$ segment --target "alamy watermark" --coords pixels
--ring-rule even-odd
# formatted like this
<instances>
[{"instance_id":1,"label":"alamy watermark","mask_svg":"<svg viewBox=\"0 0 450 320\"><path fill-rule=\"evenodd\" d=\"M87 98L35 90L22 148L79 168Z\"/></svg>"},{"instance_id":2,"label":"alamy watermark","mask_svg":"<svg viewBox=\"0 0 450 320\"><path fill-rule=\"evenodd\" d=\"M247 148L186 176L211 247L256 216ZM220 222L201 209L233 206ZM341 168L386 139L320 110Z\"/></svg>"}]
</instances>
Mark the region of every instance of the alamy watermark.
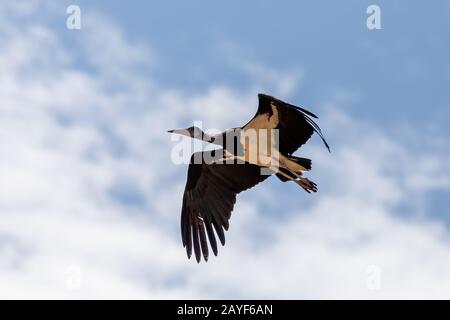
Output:
<instances>
[{"instance_id":1,"label":"alamy watermark","mask_svg":"<svg viewBox=\"0 0 450 320\"><path fill-rule=\"evenodd\" d=\"M66 12L69 15L66 20L66 25L67 29L72 30L80 30L81 28L81 8L77 5L72 4L67 7Z\"/></svg>"},{"instance_id":2,"label":"alamy watermark","mask_svg":"<svg viewBox=\"0 0 450 320\"><path fill-rule=\"evenodd\" d=\"M369 265L366 270L367 277L366 279L366 283L367 289L372 291L376 291L381 289L381 282L382 272L380 266L376 265Z\"/></svg>"},{"instance_id":3,"label":"alamy watermark","mask_svg":"<svg viewBox=\"0 0 450 320\"><path fill-rule=\"evenodd\" d=\"M200 164L204 163L211 164L239 164L250 163L255 164L268 170L263 170L264 174L271 174L275 171L278 171L280 158L279 147L279 129L259 129L253 128L239 129L241 128L232 129L222 132L214 129L210 130L206 133L202 130L202 121L196 121L193 126L185 129L175 130L171 131L173 134L171 139L176 142L171 153L171 159L174 164L187 164L191 162L195 164ZM195 153L195 149L199 149L199 141L207 142L212 145L220 147L220 149L210 150L201 153L199 152ZM187 143L183 136L187 136L193 139ZM192 153L194 155L191 160Z\"/></svg>"},{"instance_id":4,"label":"alamy watermark","mask_svg":"<svg viewBox=\"0 0 450 320\"><path fill-rule=\"evenodd\" d=\"M78 290L81 288L82 280L82 274L80 266L76 265L70 265L66 268L65 273L65 282L67 289L73 291Z\"/></svg>"},{"instance_id":5,"label":"alamy watermark","mask_svg":"<svg viewBox=\"0 0 450 320\"><path fill-rule=\"evenodd\" d=\"M371 5L367 7L366 13L370 16L368 16L366 21L366 25L369 30L379 30L382 28L381 25L381 10L379 6L377 5Z\"/></svg>"}]
</instances>

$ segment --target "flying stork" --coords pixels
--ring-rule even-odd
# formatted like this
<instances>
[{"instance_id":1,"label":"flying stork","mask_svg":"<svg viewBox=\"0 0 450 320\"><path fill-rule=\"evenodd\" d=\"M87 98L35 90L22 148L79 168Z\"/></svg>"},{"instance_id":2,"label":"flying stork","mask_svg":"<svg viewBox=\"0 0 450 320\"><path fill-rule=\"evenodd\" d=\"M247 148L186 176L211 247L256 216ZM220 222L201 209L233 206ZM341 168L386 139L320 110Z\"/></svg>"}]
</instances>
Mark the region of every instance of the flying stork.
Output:
<instances>
[{"instance_id":1,"label":"flying stork","mask_svg":"<svg viewBox=\"0 0 450 320\"><path fill-rule=\"evenodd\" d=\"M312 118L318 118L313 113L265 94L258 94L259 104L255 116L243 127L230 129L216 135L211 136L194 126L184 129L170 130L169 133L176 133L221 146L219 149L194 153L190 160L187 177L187 181L183 197L181 217L181 232L183 245L186 249L188 259L192 256L192 248L199 263L202 255L207 262L209 254L208 242L215 256L218 252L216 234L221 244L225 244L224 230L228 230L230 217L235 203L237 194L254 186L274 174L283 182L292 181L299 185L308 193L317 191L317 184L302 176L304 172L311 170L311 160L291 155L300 147L308 141L314 132L318 134L330 152L329 146L324 137L320 128Z\"/></svg>"}]
</instances>

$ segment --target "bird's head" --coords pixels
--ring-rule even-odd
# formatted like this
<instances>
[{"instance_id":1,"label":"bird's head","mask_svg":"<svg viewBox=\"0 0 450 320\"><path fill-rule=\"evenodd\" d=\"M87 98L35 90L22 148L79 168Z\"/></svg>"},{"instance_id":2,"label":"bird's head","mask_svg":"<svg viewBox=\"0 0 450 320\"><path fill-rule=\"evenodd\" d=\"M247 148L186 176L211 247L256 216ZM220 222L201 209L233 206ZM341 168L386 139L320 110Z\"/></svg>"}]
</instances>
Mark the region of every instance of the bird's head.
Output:
<instances>
[{"instance_id":1,"label":"bird's head","mask_svg":"<svg viewBox=\"0 0 450 320\"><path fill-rule=\"evenodd\" d=\"M168 132L182 135L187 136L191 138L197 139L209 142L211 139L211 137L205 133L199 128L195 126L193 126L183 129L179 129L169 130Z\"/></svg>"}]
</instances>

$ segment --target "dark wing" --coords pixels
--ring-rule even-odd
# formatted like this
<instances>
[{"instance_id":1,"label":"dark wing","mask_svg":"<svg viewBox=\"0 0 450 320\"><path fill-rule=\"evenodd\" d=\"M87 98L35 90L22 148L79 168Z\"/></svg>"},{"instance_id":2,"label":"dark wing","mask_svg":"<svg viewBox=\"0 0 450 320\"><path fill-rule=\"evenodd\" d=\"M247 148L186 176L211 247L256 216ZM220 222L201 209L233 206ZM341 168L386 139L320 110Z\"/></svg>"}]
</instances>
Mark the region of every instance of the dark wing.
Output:
<instances>
[{"instance_id":1,"label":"dark wing","mask_svg":"<svg viewBox=\"0 0 450 320\"><path fill-rule=\"evenodd\" d=\"M304 109L287 103L265 94L258 94L259 102L257 113L243 128L256 128L279 129L279 149L282 153L290 155L309 140L313 133L315 132L320 136L328 150L330 151L329 145L325 140L320 128L312 118L318 118L314 114Z\"/></svg>"},{"instance_id":2,"label":"dark wing","mask_svg":"<svg viewBox=\"0 0 450 320\"><path fill-rule=\"evenodd\" d=\"M225 244L224 230L228 230L230 217L235 203L237 194L254 186L268 177L268 175L262 175L260 167L247 163L234 163L218 164L203 160L215 157L214 153L222 154L223 150L194 153L191 158L191 162L189 166L186 187L184 192L181 219L181 229L183 245L186 249L189 259L192 254L193 247L197 262L200 262L202 252L206 261L209 254L208 250L207 237L214 254L217 255L217 248L216 233L221 243Z\"/></svg>"}]
</instances>

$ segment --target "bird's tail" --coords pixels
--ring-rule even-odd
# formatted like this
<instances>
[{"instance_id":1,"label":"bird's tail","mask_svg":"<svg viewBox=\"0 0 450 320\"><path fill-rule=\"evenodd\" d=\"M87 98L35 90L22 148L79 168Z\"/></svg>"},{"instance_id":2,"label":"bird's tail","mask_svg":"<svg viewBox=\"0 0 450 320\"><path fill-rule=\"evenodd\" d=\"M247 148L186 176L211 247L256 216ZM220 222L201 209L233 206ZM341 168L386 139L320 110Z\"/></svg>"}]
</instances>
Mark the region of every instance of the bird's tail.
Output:
<instances>
[{"instance_id":1,"label":"bird's tail","mask_svg":"<svg viewBox=\"0 0 450 320\"><path fill-rule=\"evenodd\" d=\"M305 170L302 171L307 171L311 170L312 165L311 167L312 162L310 159L293 156L286 156L288 159L294 162L304 168Z\"/></svg>"}]
</instances>

